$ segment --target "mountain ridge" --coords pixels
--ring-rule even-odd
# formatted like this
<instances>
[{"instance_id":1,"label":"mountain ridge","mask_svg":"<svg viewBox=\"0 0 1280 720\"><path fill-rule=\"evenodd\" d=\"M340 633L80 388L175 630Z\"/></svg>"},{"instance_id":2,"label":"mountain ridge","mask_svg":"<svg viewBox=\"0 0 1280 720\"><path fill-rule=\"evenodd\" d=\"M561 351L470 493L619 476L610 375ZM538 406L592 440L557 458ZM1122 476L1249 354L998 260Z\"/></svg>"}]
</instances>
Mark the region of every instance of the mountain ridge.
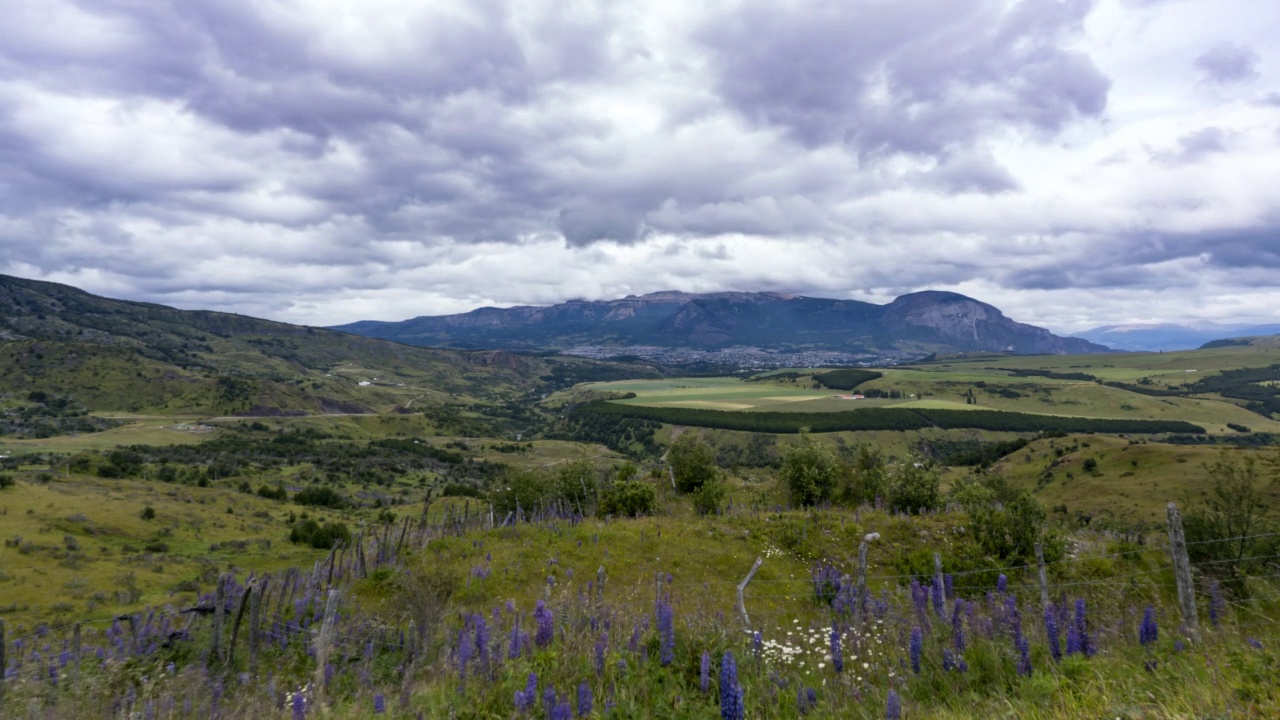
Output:
<instances>
[{"instance_id":1,"label":"mountain ridge","mask_svg":"<svg viewBox=\"0 0 1280 720\"><path fill-rule=\"evenodd\" d=\"M1106 352L1109 348L1084 339L1059 337L1045 329L1013 321L995 307L958 293L928 290L904 295L885 305L852 300L811 297L787 293L731 291L701 294L669 290L611 300L572 300L548 306L485 307L454 315L421 316L398 322L362 321L331 327L335 330L427 347L539 349L564 349L579 345L641 345L714 349L738 346L821 349L866 352L1000 351L1021 354L1076 354Z\"/></svg>"}]
</instances>

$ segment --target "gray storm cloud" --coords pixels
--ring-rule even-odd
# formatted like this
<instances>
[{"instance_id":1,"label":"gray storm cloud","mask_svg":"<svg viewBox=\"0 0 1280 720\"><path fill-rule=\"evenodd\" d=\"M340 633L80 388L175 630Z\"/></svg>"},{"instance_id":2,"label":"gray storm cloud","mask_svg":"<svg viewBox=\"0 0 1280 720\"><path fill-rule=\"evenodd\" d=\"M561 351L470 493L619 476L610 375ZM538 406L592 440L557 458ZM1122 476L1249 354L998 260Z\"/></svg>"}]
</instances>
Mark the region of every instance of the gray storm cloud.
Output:
<instances>
[{"instance_id":1,"label":"gray storm cloud","mask_svg":"<svg viewBox=\"0 0 1280 720\"><path fill-rule=\"evenodd\" d=\"M983 293L1026 317L1040 316L1037 293L1093 298L1161 284L1223 283L1226 272L1273 267L1279 201L1262 190L1280 174L1276 65L1260 30L1280 24L1280 12L1243 0L1230 0L1199 18L1184 4L1097 0L888 0L615 4L576 2L370 2L183 0L11 0L0 5L0 271L62 281L121 296L322 324L657 290L773 289L869 299L931 286ZM1180 78L1169 64L1155 66L1144 54L1182 58ZM1118 301L1096 303L1103 313L1131 312ZM1259 314L1272 296L1257 294Z\"/></svg>"}]
</instances>

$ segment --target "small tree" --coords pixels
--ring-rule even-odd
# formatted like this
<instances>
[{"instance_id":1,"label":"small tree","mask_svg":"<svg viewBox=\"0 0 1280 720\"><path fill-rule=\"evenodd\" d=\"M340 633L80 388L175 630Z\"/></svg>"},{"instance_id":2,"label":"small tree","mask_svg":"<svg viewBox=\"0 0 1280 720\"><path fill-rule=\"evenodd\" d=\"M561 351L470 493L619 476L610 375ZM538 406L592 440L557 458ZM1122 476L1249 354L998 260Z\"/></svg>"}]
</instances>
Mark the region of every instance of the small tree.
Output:
<instances>
[{"instance_id":1,"label":"small tree","mask_svg":"<svg viewBox=\"0 0 1280 720\"><path fill-rule=\"evenodd\" d=\"M891 509L898 512L916 513L937 508L940 504L940 476L935 465L922 461L910 461L899 466L889 481L888 498Z\"/></svg>"},{"instance_id":2,"label":"small tree","mask_svg":"<svg viewBox=\"0 0 1280 720\"><path fill-rule=\"evenodd\" d=\"M1202 504L1190 508L1183 517L1192 560L1215 560L1219 570L1231 575L1242 575L1249 570L1249 557L1267 553L1260 551L1275 539L1254 537L1270 530L1270 508L1259 488L1262 479L1256 457L1250 456L1235 460L1225 448L1216 461L1204 466L1209 475L1210 485L1208 497Z\"/></svg>"},{"instance_id":3,"label":"small tree","mask_svg":"<svg viewBox=\"0 0 1280 720\"><path fill-rule=\"evenodd\" d=\"M883 458L878 451L866 445L862 445L852 457L852 464L839 492L839 500L850 505L870 504L874 505L878 499L887 497L888 488L888 475Z\"/></svg>"},{"instance_id":4,"label":"small tree","mask_svg":"<svg viewBox=\"0 0 1280 720\"><path fill-rule=\"evenodd\" d=\"M705 483L697 490L691 494L695 511L702 516L712 515L718 512L728 490L723 479L716 479Z\"/></svg>"},{"instance_id":5,"label":"small tree","mask_svg":"<svg viewBox=\"0 0 1280 720\"><path fill-rule=\"evenodd\" d=\"M655 488L648 482L641 480L629 480L613 483L603 492L598 511L601 516L614 515L633 517L652 514L656 511L657 497Z\"/></svg>"},{"instance_id":6,"label":"small tree","mask_svg":"<svg viewBox=\"0 0 1280 720\"><path fill-rule=\"evenodd\" d=\"M841 478L846 475L846 469L835 457L830 449L815 442L806 435L800 443L787 448L784 453L781 477L794 503L803 506L810 506L830 500Z\"/></svg>"},{"instance_id":7,"label":"small tree","mask_svg":"<svg viewBox=\"0 0 1280 720\"><path fill-rule=\"evenodd\" d=\"M719 477L719 470L715 463L715 454L711 447L693 432L684 432L671 446L666 457L673 471L677 490L682 493L689 493L698 490L702 485Z\"/></svg>"},{"instance_id":8,"label":"small tree","mask_svg":"<svg viewBox=\"0 0 1280 720\"><path fill-rule=\"evenodd\" d=\"M154 508L150 506L146 506L141 512L140 515L141 519L149 521L156 518L156 512Z\"/></svg>"}]
</instances>

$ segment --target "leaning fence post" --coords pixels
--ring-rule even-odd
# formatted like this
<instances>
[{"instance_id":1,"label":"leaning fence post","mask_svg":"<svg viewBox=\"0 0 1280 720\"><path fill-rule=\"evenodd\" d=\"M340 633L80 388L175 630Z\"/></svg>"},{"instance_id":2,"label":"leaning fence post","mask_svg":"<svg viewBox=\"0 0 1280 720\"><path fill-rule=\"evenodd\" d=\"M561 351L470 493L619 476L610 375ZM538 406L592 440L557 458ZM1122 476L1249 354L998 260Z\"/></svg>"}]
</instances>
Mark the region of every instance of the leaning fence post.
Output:
<instances>
[{"instance_id":1,"label":"leaning fence post","mask_svg":"<svg viewBox=\"0 0 1280 720\"><path fill-rule=\"evenodd\" d=\"M753 578L762 563L762 559L758 556L749 573L737 587L737 605L745 627L750 628L750 621L745 606L745 599L744 595L746 587Z\"/></svg>"},{"instance_id":2,"label":"leaning fence post","mask_svg":"<svg viewBox=\"0 0 1280 720\"><path fill-rule=\"evenodd\" d=\"M1190 565L1182 520L1178 509L1175 503L1169 502L1167 506L1168 532L1171 552L1177 584L1177 592L1184 625L1193 636L1197 632L1198 618Z\"/></svg>"},{"instance_id":3,"label":"leaning fence post","mask_svg":"<svg viewBox=\"0 0 1280 720\"><path fill-rule=\"evenodd\" d=\"M933 557L934 561L934 574L933 581L943 595L944 602L948 599L945 595L945 586L943 582L942 561L940 553L935 552Z\"/></svg>"},{"instance_id":4,"label":"leaning fence post","mask_svg":"<svg viewBox=\"0 0 1280 720\"><path fill-rule=\"evenodd\" d=\"M1047 576L1047 572L1045 563L1042 543L1035 543L1035 551L1038 567L1038 577L1042 607L1042 610L1047 610L1050 604Z\"/></svg>"},{"instance_id":5,"label":"leaning fence post","mask_svg":"<svg viewBox=\"0 0 1280 720\"><path fill-rule=\"evenodd\" d=\"M210 662L219 662L221 658L220 645L224 621L226 595L225 584L225 575L219 577L215 593L215 602L212 637L210 651Z\"/></svg>"},{"instance_id":6,"label":"leaning fence post","mask_svg":"<svg viewBox=\"0 0 1280 720\"><path fill-rule=\"evenodd\" d=\"M241 597L238 609L233 622L233 626L228 651L228 663L233 665L235 660L235 649L240 627L246 608L253 594L254 587L254 583L250 583L245 589Z\"/></svg>"},{"instance_id":7,"label":"leaning fence post","mask_svg":"<svg viewBox=\"0 0 1280 720\"><path fill-rule=\"evenodd\" d=\"M322 626L316 641L316 648L317 668L314 682L318 696L323 701L325 690L325 670L328 663L328 656L332 635L338 599L338 591L334 589L329 589Z\"/></svg>"}]
</instances>

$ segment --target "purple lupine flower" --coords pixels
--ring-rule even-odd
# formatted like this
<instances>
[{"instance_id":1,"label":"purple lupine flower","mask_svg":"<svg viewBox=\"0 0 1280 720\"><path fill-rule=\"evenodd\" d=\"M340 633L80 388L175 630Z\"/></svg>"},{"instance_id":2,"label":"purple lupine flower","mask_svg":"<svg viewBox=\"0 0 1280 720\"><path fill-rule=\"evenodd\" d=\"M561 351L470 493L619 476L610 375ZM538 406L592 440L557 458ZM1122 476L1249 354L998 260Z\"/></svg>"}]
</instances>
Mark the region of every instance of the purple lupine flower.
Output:
<instances>
[{"instance_id":1,"label":"purple lupine flower","mask_svg":"<svg viewBox=\"0 0 1280 720\"><path fill-rule=\"evenodd\" d=\"M952 652L948 649L943 649L943 661L942 663L944 671L949 672L955 668L955 660Z\"/></svg>"},{"instance_id":2,"label":"purple lupine flower","mask_svg":"<svg viewBox=\"0 0 1280 720\"><path fill-rule=\"evenodd\" d=\"M531 672L528 677L525 690L515 692L515 704L516 708L519 712L526 713L531 710L536 700L537 694L537 674Z\"/></svg>"},{"instance_id":3,"label":"purple lupine flower","mask_svg":"<svg viewBox=\"0 0 1280 720\"><path fill-rule=\"evenodd\" d=\"M484 617L480 614L475 614L472 619L475 627L474 636L475 648L482 668L487 668L489 661L489 648L490 634Z\"/></svg>"},{"instance_id":4,"label":"purple lupine flower","mask_svg":"<svg viewBox=\"0 0 1280 720\"><path fill-rule=\"evenodd\" d=\"M842 648L841 635L838 629L833 629L830 633L830 647L833 666L836 673L842 673L844 664Z\"/></svg>"},{"instance_id":5,"label":"purple lupine flower","mask_svg":"<svg viewBox=\"0 0 1280 720\"><path fill-rule=\"evenodd\" d=\"M1079 652L1083 653L1086 657L1093 655L1095 650L1087 632L1086 607L1086 602L1082 598L1076 600L1074 624L1077 637L1079 644Z\"/></svg>"},{"instance_id":6,"label":"purple lupine flower","mask_svg":"<svg viewBox=\"0 0 1280 720\"><path fill-rule=\"evenodd\" d=\"M886 708L886 720L900 720L901 716L901 701L897 692L891 689L888 692Z\"/></svg>"},{"instance_id":7,"label":"purple lupine flower","mask_svg":"<svg viewBox=\"0 0 1280 720\"><path fill-rule=\"evenodd\" d=\"M797 699L797 706L800 714L805 715L817 706L817 697L814 688L802 687L798 690Z\"/></svg>"},{"instance_id":8,"label":"purple lupine flower","mask_svg":"<svg viewBox=\"0 0 1280 720\"><path fill-rule=\"evenodd\" d=\"M954 602L952 617L952 630L954 647L957 653L964 653L966 642L963 626L962 611L964 605L964 601L958 598Z\"/></svg>"},{"instance_id":9,"label":"purple lupine flower","mask_svg":"<svg viewBox=\"0 0 1280 720\"><path fill-rule=\"evenodd\" d=\"M577 718L586 717L591 713L593 706L593 694L590 685L585 682L579 683L577 694Z\"/></svg>"},{"instance_id":10,"label":"purple lupine flower","mask_svg":"<svg viewBox=\"0 0 1280 720\"><path fill-rule=\"evenodd\" d=\"M1061 649L1057 617L1052 603L1045 607L1044 616L1044 624L1050 652L1052 658L1055 663L1060 662L1061 658Z\"/></svg>"},{"instance_id":11,"label":"purple lupine flower","mask_svg":"<svg viewBox=\"0 0 1280 720\"><path fill-rule=\"evenodd\" d=\"M568 702L559 702L552 706L548 711L549 720L571 720L572 716L571 708Z\"/></svg>"},{"instance_id":12,"label":"purple lupine flower","mask_svg":"<svg viewBox=\"0 0 1280 720\"><path fill-rule=\"evenodd\" d=\"M754 631L752 637L752 645L753 653L757 661L761 660L763 649L763 642L761 633L758 631Z\"/></svg>"},{"instance_id":13,"label":"purple lupine flower","mask_svg":"<svg viewBox=\"0 0 1280 720\"><path fill-rule=\"evenodd\" d=\"M306 700L301 692L297 692L293 694L292 705L292 716L293 720L305 720L306 714Z\"/></svg>"},{"instance_id":14,"label":"purple lupine flower","mask_svg":"<svg viewBox=\"0 0 1280 720\"><path fill-rule=\"evenodd\" d=\"M926 616L928 599L928 593L922 587L918 580L913 578L911 582L911 594L917 615L923 620Z\"/></svg>"},{"instance_id":15,"label":"purple lupine flower","mask_svg":"<svg viewBox=\"0 0 1280 720\"><path fill-rule=\"evenodd\" d=\"M1015 640L1022 636L1020 618L1020 614L1017 606L1016 599L1012 596L1005 597L1004 610L1005 619L1009 626L1011 634Z\"/></svg>"},{"instance_id":16,"label":"purple lupine flower","mask_svg":"<svg viewBox=\"0 0 1280 720\"><path fill-rule=\"evenodd\" d=\"M548 685L543 692L543 701L546 714L550 716L557 704L558 700L558 696L554 688Z\"/></svg>"},{"instance_id":17,"label":"purple lupine flower","mask_svg":"<svg viewBox=\"0 0 1280 720\"><path fill-rule=\"evenodd\" d=\"M909 650L911 668L915 674L919 674L922 649L922 630L918 627L914 627L911 632Z\"/></svg>"},{"instance_id":18,"label":"purple lupine flower","mask_svg":"<svg viewBox=\"0 0 1280 720\"><path fill-rule=\"evenodd\" d=\"M638 648L641 631L640 627L638 625L633 627L633 632L628 642L628 650L633 653L638 652Z\"/></svg>"},{"instance_id":19,"label":"purple lupine flower","mask_svg":"<svg viewBox=\"0 0 1280 720\"><path fill-rule=\"evenodd\" d=\"M1078 631L1074 623L1067 624L1066 641L1066 655L1069 656L1082 652Z\"/></svg>"},{"instance_id":20,"label":"purple lupine flower","mask_svg":"<svg viewBox=\"0 0 1280 720\"><path fill-rule=\"evenodd\" d=\"M1005 574L1001 573L998 577L997 582L997 592L1003 593L1007 592L1007 586L1008 580Z\"/></svg>"},{"instance_id":21,"label":"purple lupine flower","mask_svg":"<svg viewBox=\"0 0 1280 720\"><path fill-rule=\"evenodd\" d=\"M657 608L657 621L660 643L660 661L663 666L667 666L671 664L674 658L674 613L670 604L664 601L659 601Z\"/></svg>"},{"instance_id":22,"label":"purple lupine flower","mask_svg":"<svg viewBox=\"0 0 1280 720\"><path fill-rule=\"evenodd\" d=\"M1146 646L1155 642L1158 640L1158 625L1155 616L1155 612L1153 606L1147 606L1145 610L1144 615L1139 631L1139 641L1142 646Z\"/></svg>"},{"instance_id":23,"label":"purple lupine flower","mask_svg":"<svg viewBox=\"0 0 1280 720\"><path fill-rule=\"evenodd\" d=\"M1246 641L1248 645L1257 650L1263 650L1263 645L1260 641L1253 637L1247 637Z\"/></svg>"},{"instance_id":24,"label":"purple lupine flower","mask_svg":"<svg viewBox=\"0 0 1280 720\"><path fill-rule=\"evenodd\" d=\"M709 651L704 650L701 656L700 671L700 690L705 695L709 690L711 661L711 657Z\"/></svg>"},{"instance_id":25,"label":"purple lupine flower","mask_svg":"<svg viewBox=\"0 0 1280 720\"><path fill-rule=\"evenodd\" d=\"M508 659L514 660L520 658L521 654L521 634L519 624L519 616L516 616L511 629L510 645L508 651Z\"/></svg>"},{"instance_id":26,"label":"purple lupine flower","mask_svg":"<svg viewBox=\"0 0 1280 720\"><path fill-rule=\"evenodd\" d=\"M1029 644L1025 636L1019 634L1015 642L1019 655L1017 670L1019 675L1029 676L1032 671L1032 667L1029 652Z\"/></svg>"},{"instance_id":27,"label":"purple lupine flower","mask_svg":"<svg viewBox=\"0 0 1280 720\"><path fill-rule=\"evenodd\" d=\"M939 578L934 577L930 587L930 598L935 614L940 618L944 617L944 605L943 588Z\"/></svg>"},{"instance_id":28,"label":"purple lupine flower","mask_svg":"<svg viewBox=\"0 0 1280 720\"><path fill-rule=\"evenodd\" d=\"M598 677L603 675L607 645L607 635L602 633L594 646L595 656L595 667Z\"/></svg>"},{"instance_id":29,"label":"purple lupine flower","mask_svg":"<svg viewBox=\"0 0 1280 720\"><path fill-rule=\"evenodd\" d=\"M956 662L956 670L961 673L967 673L969 667L966 661L962 656L958 656Z\"/></svg>"},{"instance_id":30,"label":"purple lupine flower","mask_svg":"<svg viewBox=\"0 0 1280 720\"><path fill-rule=\"evenodd\" d=\"M1217 627L1222 617L1225 607L1225 603L1219 582L1215 581L1210 584L1210 592L1209 615L1212 626Z\"/></svg>"},{"instance_id":31,"label":"purple lupine flower","mask_svg":"<svg viewBox=\"0 0 1280 720\"><path fill-rule=\"evenodd\" d=\"M538 647L544 647L550 643L554 636L553 615L542 600L538 600L534 613L534 617L536 626L535 642Z\"/></svg>"},{"instance_id":32,"label":"purple lupine flower","mask_svg":"<svg viewBox=\"0 0 1280 720\"><path fill-rule=\"evenodd\" d=\"M943 576L945 598L955 598L954 589L954 576L950 573L948 573Z\"/></svg>"},{"instance_id":33,"label":"purple lupine flower","mask_svg":"<svg viewBox=\"0 0 1280 720\"><path fill-rule=\"evenodd\" d=\"M373 697L374 709L374 714L386 714L386 704L384 694L378 693Z\"/></svg>"},{"instance_id":34,"label":"purple lupine flower","mask_svg":"<svg viewBox=\"0 0 1280 720\"><path fill-rule=\"evenodd\" d=\"M737 664L731 652L726 651L722 659L720 682L720 694L721 720L744 720L744 711L742 689L738 683Z\"/></svg>"}]
</instances>

